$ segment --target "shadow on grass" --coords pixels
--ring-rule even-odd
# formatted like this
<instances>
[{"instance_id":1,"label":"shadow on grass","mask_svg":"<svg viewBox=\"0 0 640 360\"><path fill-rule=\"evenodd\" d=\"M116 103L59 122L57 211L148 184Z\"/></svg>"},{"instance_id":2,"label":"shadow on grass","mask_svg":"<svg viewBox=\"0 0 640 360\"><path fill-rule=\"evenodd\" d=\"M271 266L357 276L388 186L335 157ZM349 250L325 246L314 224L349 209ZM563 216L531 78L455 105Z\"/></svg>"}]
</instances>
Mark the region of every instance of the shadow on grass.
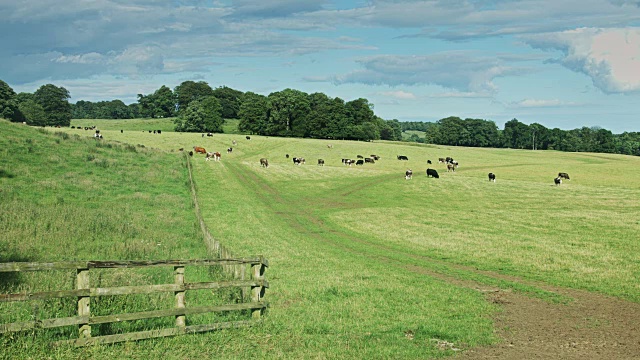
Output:
<instances>
[{"instance_id":1,"label":"shadow on grass","mask_svg":"<svg viewBox=\"0 0 640 360\"><path fill-rule=\"evenodd\" d=\"M20 272L13 271L15 272L0 272L0 292L5 293L11 291L20 283ZM15 262L27 262L31 260L25 257L10 253L8 254L3 251L0 251L0 263ZM0 248L7 249L6 244L0 243Z\"/></svg>"},{"instance_id":2,"label":"shadow on grass","mask_svg":"<svg viewBox=\"0 0 640 360\"><path fill-rule=\"evenodd\" d=\"M0 178L14 178L15 176L15 175L11 173L6 170L2 169L0 169Z\"/></svg>"}]
</instances>

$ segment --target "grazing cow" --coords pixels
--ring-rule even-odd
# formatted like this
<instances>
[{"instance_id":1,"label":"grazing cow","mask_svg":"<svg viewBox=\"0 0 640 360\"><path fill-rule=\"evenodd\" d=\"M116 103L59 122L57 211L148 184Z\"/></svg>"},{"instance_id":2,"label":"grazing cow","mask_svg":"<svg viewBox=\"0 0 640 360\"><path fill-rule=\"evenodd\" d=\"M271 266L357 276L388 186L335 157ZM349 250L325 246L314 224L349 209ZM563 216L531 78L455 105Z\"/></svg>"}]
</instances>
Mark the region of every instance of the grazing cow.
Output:
<instances>
[{"instance_id":1,"label":"grazing cow","mask_svg":"<svg viewBox=\"0 0 640 360\"><path fill-rule=\"evenodd\" d=\"M439 178L439 176L436 170L434 169L428 168L426 171L427 177Z\"/></svg>"},{"instance_id":2,"label":"grazing cow","mask_svg":"<svg viewBox=\"0 0 640 360\"><path fill-rule=\"evenodd\" d=\"M378 160L380 159L380 156L376 155L370 155L370 157L377 161Z\"/></svg>"},{"instance_id":3,"label":"grazing cow","mask_svg":"<svg viewBox=\"0 0 640 360\"><path fill-rule=\"evenodd\" d=\"M403 155L398 155L397 158L399 160L406 160L404 161L408 160L408 157Z\"/></svg>"},{"instance_id":4,"label":"grazing cow","mask_svg":"<svg viewBox=\"0 0 640 360\"><path fill-rule=\"evenodd\" d=\"M356 161L356 165L362 165L364 164L364 160L360 159Z\"/></svg>"},{"instance_id":5,"label":"grazing cow","mask_svg":"<svg viewBox=\"0 0 640 360\"><path fill-rule=\"evenodd\" d=\"M412 171L413 170L409 169L405 172L405 178L406 180L411 179L412 179Z\"/></svg>"},{"instance_id":6,"label":"grazing cow","mask_svg":"<svg viewBox=\"0 0 640 360\"><path fill-rule=\"evenodd\" d=\"M231 147L227 149L227 153L232 153L232 149L233 150Z\"/></svg>"},{"instance_id":7,"label":"grazing cow","mask_svg":"<svg viewBox=\"0 0 640 360\"><path fill-rule=\"evenodd\" d=\"M300 158L294 157L293 159L293 163L296 165L300 165L305 163L305 162L304 158Z\"/></svg>"},{"instance_id":8,"label":"grazing cow","mask_svg":"<svg viewBox=\"0 0 640 360\"><path fill-rule=\"evenodd\" d=\"M237 141L236 140L232 140L232 145L235 145L233 146L237 145Z\"/></svg>"},{"instance_id":9,"label":"grazing cow","mask_svg":"<svg viewBox=\"0 0 640 360\"><path fill-rule=\"evenodd\" d=\"M333 144L327 144L327 148L332 149L333 148Z\"/></svg>"},{"instance_id":10,"label":"grazing cow","mask_svg":"<svg viewBox=\"0 0 640 360\"><path fill-rule=\"evenodd\" d=\"M179 151L184 151L184 148L179 148Z\"/></svg>"},{"instance_id":11,"label":"grazing cow","mask_svg":"<svg viewBox=\"0 0 640 360\"><path fill-rule=\"evenodd\" d=\"M447 172L451 171L455 172L455 166L453 164L449 163L448 165L447 163Z\"/></svg>"},{"instance_id":12,"label":"grazing cow","mask_svg":"<svg viewBox=\"0 0 640 360\"><path fill-rule=\"evenodd\" d=\"M364 159L365 163L373 163L371 164L375 163L374 159L372 158L366 158Z\"/></svg>"},{"instance_id":13,"label":"grazing cow","mask_svg":"<svg viewBox=\"0 0 640 360\"><path fill-rule=\"evenodd\" d=\"M246 140L250 140L251 139L250 136L246 136Z\"/></svg>"},{"instance_id":14,"label":"grazing cow","mask_svg":"<svg viewBox=\"0 0 640 360\"><path fill-rule=\"evenodd\" d=\"M361 155L357 155L357 158L359 159L363 159L365 158Z\"/></svg>"},{"instance_id":15,"label":"grazing cow","mask_svg":"<svg viewBox=\"0 0 640 360\"><path fill-rule=\"evenodd\" d=\"M288 159L290 157L289 154L287 154L284 156Z\"/></svg>"},{"instance_id":16,"label":"grazing cow","mask_svg":"<svg viewBox=\"0 0 640 360\"><path fill-rule=\"evenodd\" d=\"M218 152L207 152L206 155L206 159L207 161L211 159L212 157L215 161L219 161L221 157L221 154Z\"/></svg>"},{"instance_id":17,"label":"grazing cow","mask_svg":"<svg viewBox=\"0 0 640 360\"><path fill-rule=\"evenodd\" d=\"M193 156L193 151L189 151L189 156Z\"/></svg>"},{"instance_id":18,"label":"grazing cow","mask_svg":"<svg viewBox=\"0 0 640 360\"><path fill-rule=\"evenodd\" d=\"M318 165L323 166L324 166L324 159L318 159Z\"/></svg>"},{"instance_id":19,"label":"grazing cow","mask_svg":"<svg viewBox=\"0 0 640 360\"><path fill-rule=\"evenodd\" d=\"M438 162L441 163L445 163L445 158L439 158Z\"/></svg>"},{"instance_id":20,"label":"grazing cow","mask_svg":"<svg viewBox=\"0 0 640 360\"><path fill-rule=\"evenodd\" d=\"M569 174L564 172L559 172L558 175L559 178L563 178L565 179L570 180Z\"/></svg>"},{"instance_id":21,"label":"grazing cow","mask_svg":"<svg viewBox=\"0 0 640 360\"><path fill-rule=\"evenodd\" d=\"M161 134L161 130L157 130L157 134Z\"/></svg>"},{"instance_id":22,"label":"grazing cow","mask_svg":"<svg viewBox=\"0 0 640 360\"><path fill-rule=\"evenodd\" d=\"M562 182L562 178L560 177L558 177L554 179L554 182L556 186L559 186Z\"/></svg>"},{"instance_id":23,"label":"grazing cow","mask_svg":"<svg viewBox=\"0 0 640 360\"><path fill-rule=\"evenodd\" d=\"M208 152L202 147L194 146L193 149L195 153L200 153L205 154Z\"/></svg>"},{"instance_id":24,"label":"grazing cow","mask_svg":"<svg viewBox=\"0 0 640 360\"><path fill-rule=\"evenodd\" d=\"M431 160L427 160L428 165L429 164L432 164Z\"/></svg>"},{"instance_id":25,"label":"grazing cow","mask_svg":"<svg viewBox=\"0 0 640 360\"><path fill-rule=\"evenodd\" d=\"M156 134L158 132L155 130L153 130L153 134Z\"/></svg>"},{"instance_id":26,"label":"grazing cow","mask_svg":"<svg viewBox=\"0 0 640 360\"><path fill-rule=\"evenodd\" d=\"M354 160L348 159L343 159L343 163L346 165L351 166L354 162Z\"/></svg>"},{"instance_id":27,"label":"grazing cow","mask_svg":"<svg viewBox=\"0 0 640 360\"><path fill-rule=\"evenodd\" d=\"M446 157L445 162L448 163L452 163L454 161L452 157Z\"/></svg>"},{"instance_id":28,"label":"grazing cow","mask_svg":"<svg viewBox=\"0 0 640 360\"><path fill-rule=\"evenodd\" d=\"M489 173L488 175L489 181L493 181L494 182L496 181L496 177L494 173Z\"/></svg>"},{"instance_id":29,"label":"grazing cow","mask_svg":"<svg viewBox=\"0 0 640 360\"><path fill-rule=\"evenodd\" d=\"M123 133L123 130L121 128L121 133Z\"/></svg>"},{"instance_id":30,"label":"grazing cow","mask_svg":"<svg viewBox=\"0 0 640 360\"><path fill-rule=\"evenodd\" d=\"M268 160L265 158L261 158L260 161L260 165L265 168L269 166Z\"/></svg>"},{"instance_id":31,"label":"grazing cow","mask_svg":"<svg viewBox=\"0 0 640 360\"><path fill-rule=\"evenodd\" d=\"M205 135L208 137L213 137L213 133L209 132Z\"/></svg>"}]
</instances>

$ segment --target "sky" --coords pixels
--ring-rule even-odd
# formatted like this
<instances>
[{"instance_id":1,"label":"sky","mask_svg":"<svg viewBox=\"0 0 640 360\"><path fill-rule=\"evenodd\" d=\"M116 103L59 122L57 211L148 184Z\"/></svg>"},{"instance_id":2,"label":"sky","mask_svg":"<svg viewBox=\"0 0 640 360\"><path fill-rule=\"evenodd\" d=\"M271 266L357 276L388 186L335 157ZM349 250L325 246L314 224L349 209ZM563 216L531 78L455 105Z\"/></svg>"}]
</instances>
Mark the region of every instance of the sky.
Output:
<instances>
[{"instance_id":1,"label":"sky","mask_svg":"<svg viewBox=\"0 0 640 360\"><path fill-rule=\"evenodd\" d=\"M493 120L501 129L513 117L526 124L539 123L549 128L571 129L598 126L615 132L640 131L640 0L367 0L166 0L0 0L0 77L17 92L33 92L46 83L63 87L70 92L72 102L121 100L128 104L137 101L137 94L151 94L163 85L173 88L187 80L207 82L212 88L223 86L265 95L288 88L310 93L319 92L348 101L365 97L374 107L375 115L387 120L432 122L450 116Z\"/></svg>"}]
</instances>

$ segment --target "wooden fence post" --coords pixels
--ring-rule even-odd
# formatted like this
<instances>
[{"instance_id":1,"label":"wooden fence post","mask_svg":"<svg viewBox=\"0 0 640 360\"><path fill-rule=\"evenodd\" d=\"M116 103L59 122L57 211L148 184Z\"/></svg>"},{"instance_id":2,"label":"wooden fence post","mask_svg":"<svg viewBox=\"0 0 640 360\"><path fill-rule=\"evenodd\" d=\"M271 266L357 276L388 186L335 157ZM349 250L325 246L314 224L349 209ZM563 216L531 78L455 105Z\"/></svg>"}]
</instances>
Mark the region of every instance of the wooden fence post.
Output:
<instances>
[{"instance_id":1,"label":"wooden fence post","mask_svg":"<svg viewBox=\"0 0 640 360\"><path fill-rule=\"evenodd\" d=\"M90 289L90 283L89 268L83 269L77 269L77 283L76 285L77 289ZM85 316L90 317L90 296L79 296L77 301L78 309L78 316ZM79 338L91 338L91 327L88 323L79 324Z\"/></svg>"},{"instance_id":2,"label":"wooden fence post","mask_svg":"<svg viewBox=\"0 0 640 360\"><path fill-rule=\"evenodd\" d=\"M252 279L255 281L264 280L265 267L263 263L257 264L252 264L251 268L252 272ZM263 294L264 288L260 284L256 286L252 286L251 291L252 298L252 302L259 302ZM252 312L252 318L259 319L261 316L263 309L254 309Z\"/></svg>"},{"instance_id":3,"label":"wooden fence post","mask_svg":"<svg viewBox=\"0 0 640 360\"><path fill-rule=\"evenodd\" d=\"M184 281L185 266L175 266L174 268L175 284L178 285L183 286L185 282ZM180 291L176 291L175 294L176 304L176 308L181 309L185 308L185 291L184 290ZM184 328L186 325L186 315L176 315L176 326Z\"/></svg>"}]
</instances>

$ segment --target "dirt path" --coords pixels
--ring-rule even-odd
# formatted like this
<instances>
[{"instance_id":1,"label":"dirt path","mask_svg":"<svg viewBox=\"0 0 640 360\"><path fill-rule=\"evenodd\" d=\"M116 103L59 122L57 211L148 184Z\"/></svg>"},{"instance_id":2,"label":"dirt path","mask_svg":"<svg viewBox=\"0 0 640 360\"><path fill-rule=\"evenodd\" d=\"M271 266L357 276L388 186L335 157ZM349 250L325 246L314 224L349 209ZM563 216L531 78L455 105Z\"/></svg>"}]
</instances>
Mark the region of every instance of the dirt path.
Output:
<instances>
[{"instance_id":1,"label":"dirt path","mask_svg":"<svg viewBox=\"0 0 640 360\"><path fill-rule=\"evenodd\" d=\"M499 344L487 347L467 349L454 358L462 359L578 359L582 360L599 359L613 360L640 359L640 304L585 291L553 287L543 284L534 284L536 286L573 299L569 304L556 304L522 294L444 275L421 267L398 264L396 260L371 254L359 254L366 256L373 256L379 261L387 261L392 265L411 271L439 278L455 285L476 289L486 294L487 301L500 305L502 312L498 313L494 320L496 333L502 340ZM280 203L284 201L277 190L262 182L250 172L245 173L234 168L234 172L241 182L259 193L270 194L270 199ZM530 281L462 266L447 264L450 266L514 282L531 284ZM372 247L379 248L383 245L371 243L365 239L344 234L349 240L364 243ZM302 211L307 222L318 224L321 220L315 219L311 211ZM306 235L327 241L320 233ZM419 256L422 260L434 262L440 261ZM300 232L305 231L305 226L298 224ZM353 184L355 189L367 184ZM344 246L345 252L355 250ZM391 252L398 252L398 249L385 249ZM332 228L332 233L336 234L340 231ZM407 253L408 258L416 255Z\"/></svg>"}]
</instances>

